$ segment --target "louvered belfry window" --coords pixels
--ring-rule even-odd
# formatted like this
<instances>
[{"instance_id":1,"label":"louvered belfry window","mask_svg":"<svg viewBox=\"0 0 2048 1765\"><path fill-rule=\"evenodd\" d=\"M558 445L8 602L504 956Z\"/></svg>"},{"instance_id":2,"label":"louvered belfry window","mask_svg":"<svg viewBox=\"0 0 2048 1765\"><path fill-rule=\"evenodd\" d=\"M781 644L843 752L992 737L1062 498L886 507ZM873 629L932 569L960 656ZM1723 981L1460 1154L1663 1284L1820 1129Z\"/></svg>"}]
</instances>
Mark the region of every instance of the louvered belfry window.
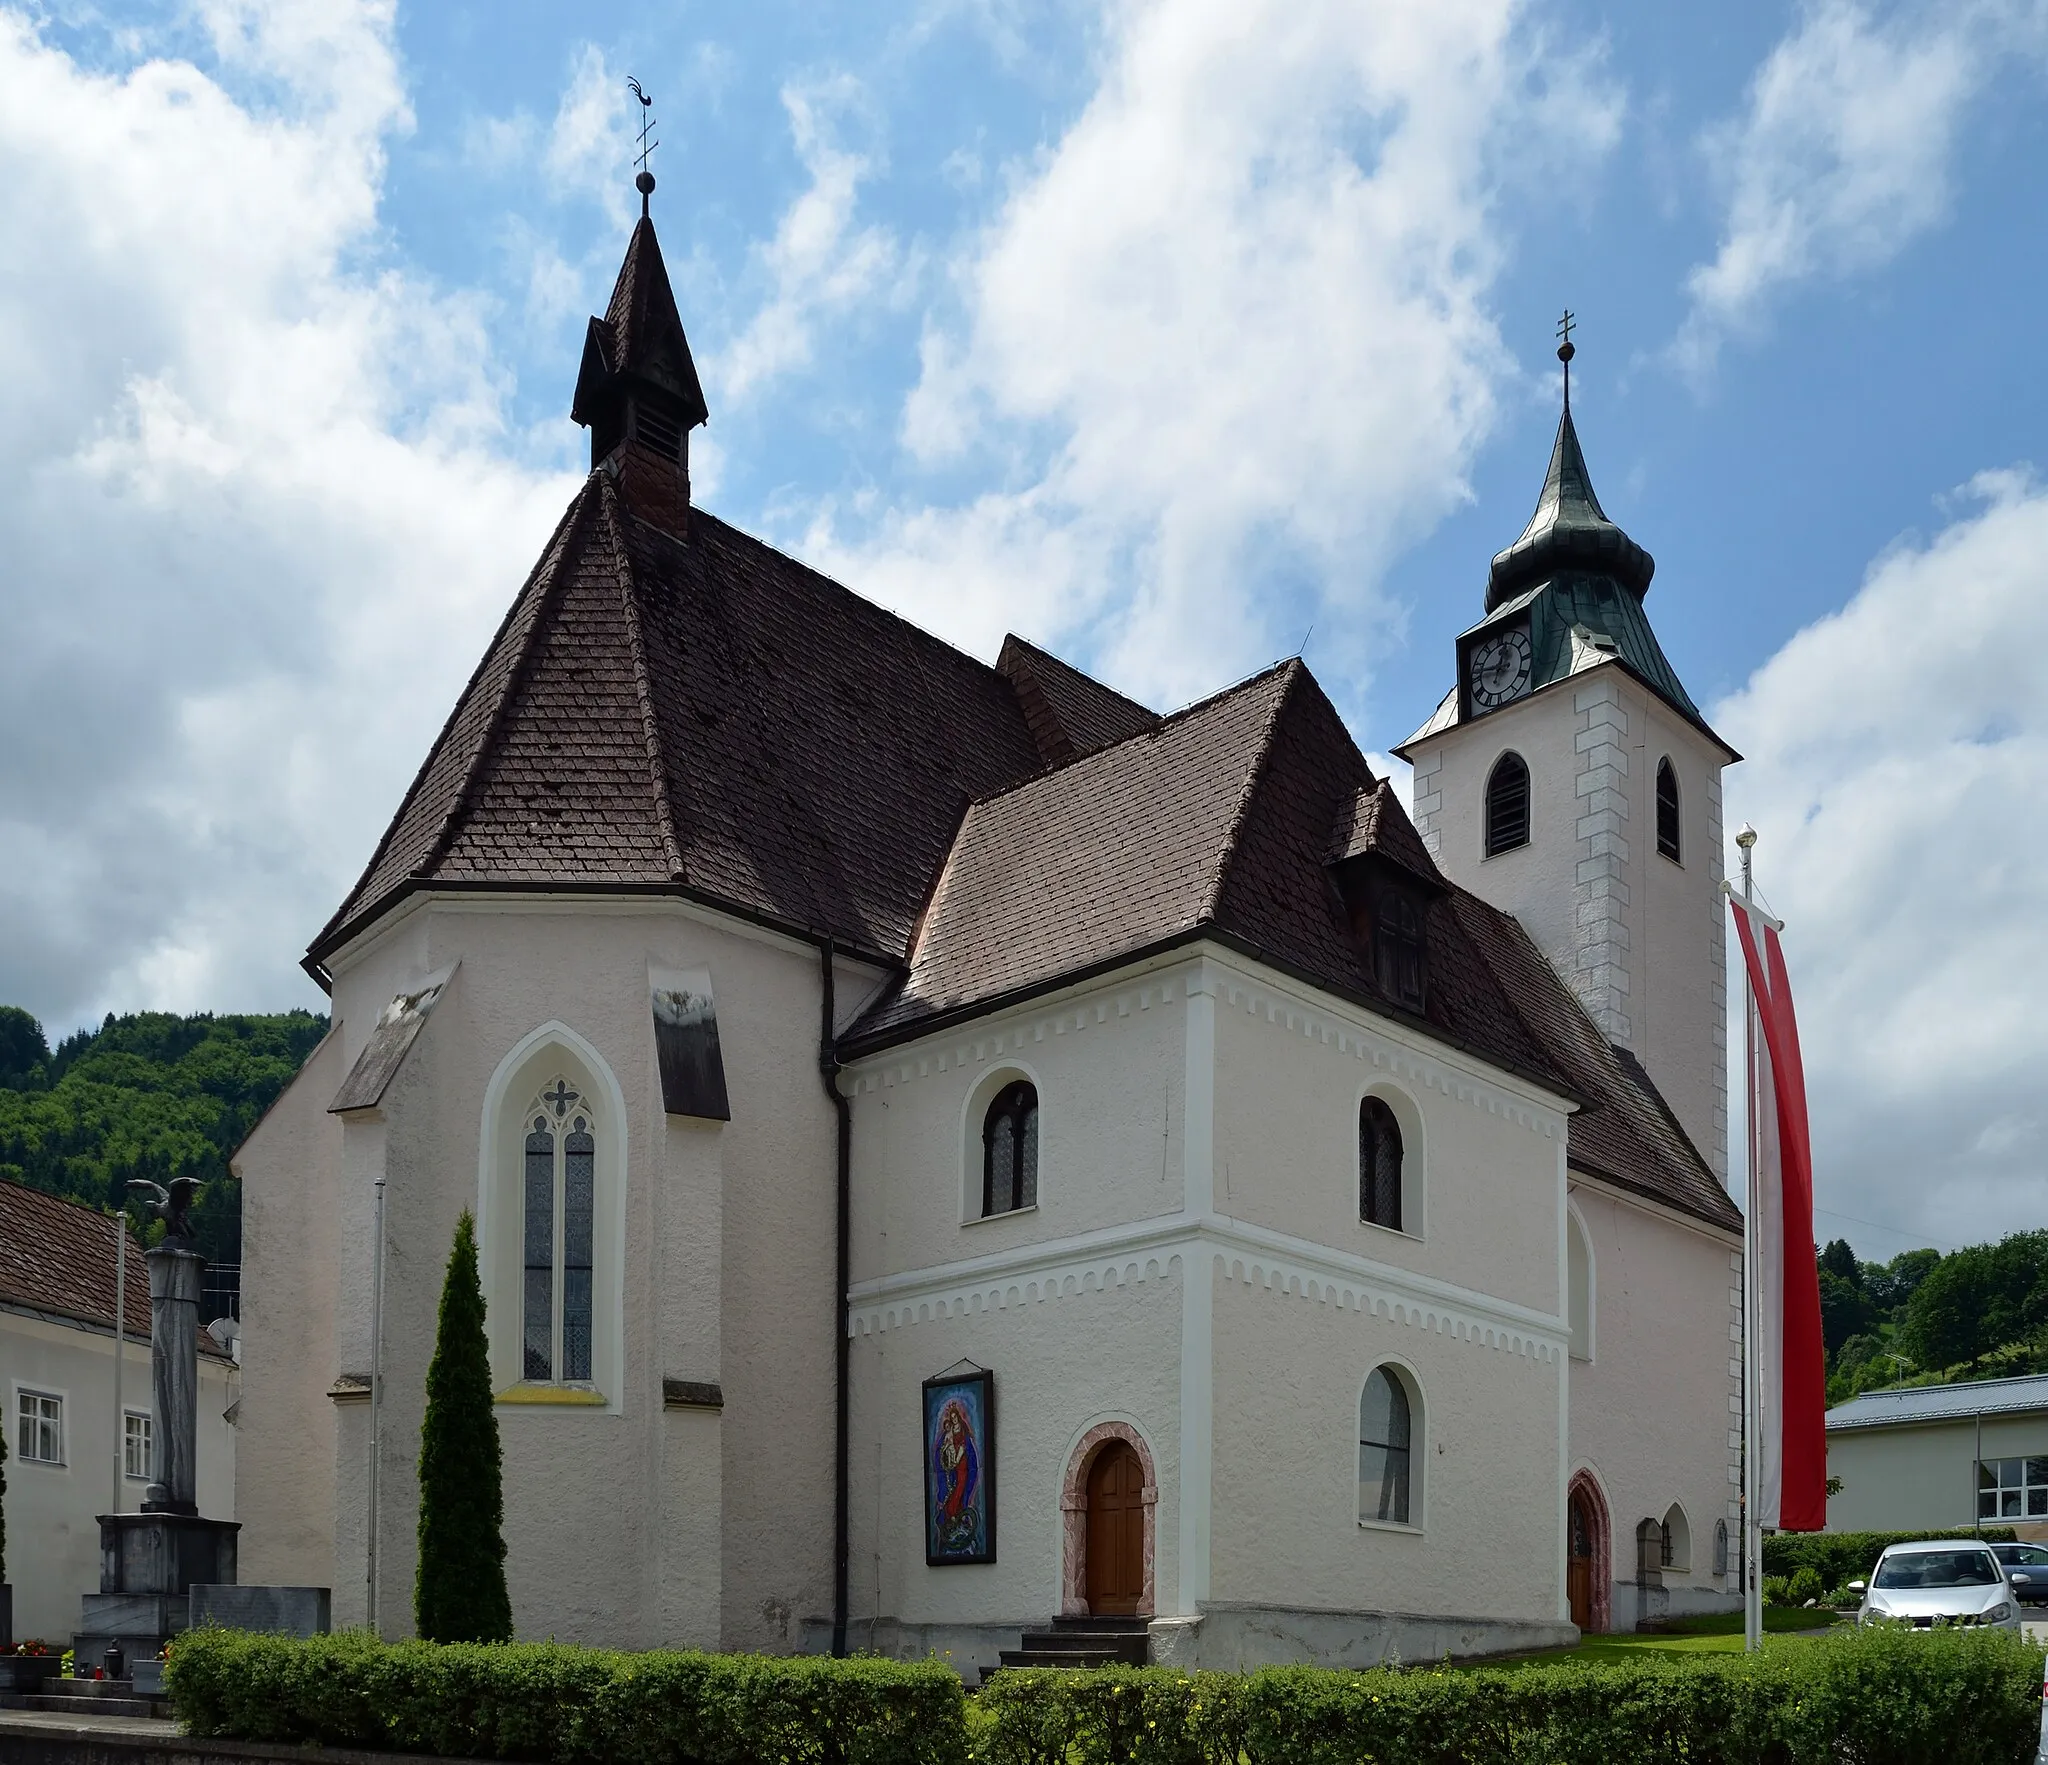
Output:
<instances>
[{"instance_id":1,"label":"louvered belfry window","mask_svg":"<svg viewBox=\"0 0 2048 1765\"><path fill-rule=\"evenodd\" d=\"M642 397L634 403L634 425L636 438L652 450L670 460L680 460L683 440L683 429L678 415L650 398Z\"/></svg>"},{"instance_id":2,"label":"louvered belfry window","mask_svg":"<svg viewBox=\"0 0 2048 1765\"><path fill-rule=\"evenodd\" d=\"M1656 829L1657 849L1661 855L1674 861L1681 861L1680 806L1679 785L1671 762L1668 757L1659 760L1656 777Z\"/></svg>"},{"instance_id":3,"label":"louvered belfry window","mask_svg":"<svg viewBox=\"0 0 2048 1765\"><path fill-rule=\"evenodd\" d=\"M1527 844L1530 837L1530 780L1527 766L1518 754L1508 753L1500 757L1488 779L1485 802L1485 854L1490 857Z\"/></svg>"},{"instance_id":4,"label":"louvered belfry window","mask_svg":"<svg viewBox=\"0 0 2048 1765\"><path fill-rule=\"evenodd\" d=\"M596 1140L589 1111L580 1095L558 1077L527 1112L530 1129L524 1138L522 1344L522 1377L529 1382L587 1383L592 1377L593 1267Z\"/></svg>"},{"instance_id":5,"label":"louvered belfry window","mask_svg":"<svg viewBox=\"0 0 2048 1765\"><path fill-rule=\"evenodd\" d=\"M1038 1156L1039 1114L1035 1088L1027 1081L1018 1081L1005 1086L990 1105L983 1127L984 1159L983 1217L1035 1206Z\"/></svg>"},{"instance_id":6,"label":"louvered belfry window","mask_svg":"<svg viewBox=\"0 0 2048 1765\"><path fill-rule=\"evenodd\" d=\"M1392 1110L1382 1098L1371 1095L1361 1101L1359 1119L1359 1208L1361 1221L1398 1231L1402 1229L1402 1136Z\"/></svg>"}]
</instances>

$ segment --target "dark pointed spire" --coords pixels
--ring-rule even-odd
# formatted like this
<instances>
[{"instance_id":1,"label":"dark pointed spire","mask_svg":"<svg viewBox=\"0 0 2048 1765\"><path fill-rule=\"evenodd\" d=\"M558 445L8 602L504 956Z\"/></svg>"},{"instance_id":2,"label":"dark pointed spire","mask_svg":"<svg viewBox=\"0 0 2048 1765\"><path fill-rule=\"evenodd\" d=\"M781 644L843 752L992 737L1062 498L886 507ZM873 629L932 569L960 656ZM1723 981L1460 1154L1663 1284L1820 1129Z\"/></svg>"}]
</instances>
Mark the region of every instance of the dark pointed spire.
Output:
<instances>
[{"instance_id":1,"label":"dark pointed spire","mask_svg":"<svg viewBox=\"0 0 2048 1765\"><path fill-rule=\"evenodd\" d=\"M591 430L591 466L611 469L630 508L680 536L687 528L689 497L689 432L708 420L708 409L650 217L644 212L635 225L605 317L590 319L572 406L572 419ZM652 187L652 176L640 173L643 200Z\"/></svg>"},{"instance_id":2,"label":"dark pointed spire","mask_svg":"<svg viewBox=\"0 0 2048 1765\"><path fill-rule=\"evenodd\" d=\"M1493 558L1485 605L1489 613L1547 578L1567 572L1612 577L1640 599L1645 595L1655 569L1654 558L1605 515L1594 492L1568 402L1562 413L1539 504L1518 540ZM1569 368L1569 342L1558 352Z\"/></svg>"}]
</instances>

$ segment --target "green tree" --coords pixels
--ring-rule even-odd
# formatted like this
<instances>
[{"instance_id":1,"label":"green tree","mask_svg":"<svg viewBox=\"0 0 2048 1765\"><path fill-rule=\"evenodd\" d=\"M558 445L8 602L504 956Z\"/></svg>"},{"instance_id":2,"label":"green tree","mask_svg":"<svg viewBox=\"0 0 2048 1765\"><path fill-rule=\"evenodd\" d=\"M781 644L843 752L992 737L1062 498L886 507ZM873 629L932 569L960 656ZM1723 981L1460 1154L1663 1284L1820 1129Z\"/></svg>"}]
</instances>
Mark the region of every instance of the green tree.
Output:
<instances>
[{"instance_id":1,"label":"green tree","mask_svg":"<svg viewBox=\"0 0 2048 1765\"><path fill-rule=\"evenodd\" d=\"M1861 1290L1864 1284L1863 1268L1846 1240L1837 1239L1829 1243L1818 1255L1820 1268L1831 1272L1844 1281Z\"/></svg>"},{"instance_id":2,"label":"green tree","mask_svg":"<svg viewBox=\"0 0 2048 1765\"><path fill-rule=\"evenodd\" d=\"M1876 1306L1896 1322L1903 1322L1903 1311L1922 1281L1941 1260L1940 1252L1930 1247L1900 1253L1887 1265L1864 1265L1865 1286Z\"/></svg>"},{"instance_id":3,"label":"green tree","mask_svg":"<svg viewBox=\"0 0 2048 1765\"><path fill-rule=\"evenodd\" d=\"M436 1346L427 1377L427 1399L419 1461L418 1563L415 1592L415 1624L420 1637L438 1642L510 1640L512 1624L504 1567L502 1459L489 1373L485 1317L472 1215L466 1209L459 1218L441 1296Z\"/></svg>"},{"instance_id":4,"label":"green tree","mask_svg":"<svg viewBox=\"0 0 2048 1765\"><path fill-rule=\"evenodd\" d=\"M1851 1283L1824 1261L1818 1272L1825 1349L1831 1365L1849 1339L1872 1328L1875 1322L1875 1312L1860 1283Z\"/></svg>"},{"instance_id":5,"label":"green tree","mask_svg":"<svg viewBox=\"0 0 2048 1765\"><path fill-rule=\"evenodd\" d=\"M32 1014L17 1006L0 1005L0 1086L22 1089L40 1088L49 1058L49 1051L42 1026Z\"/></svg>"}]
</instances>

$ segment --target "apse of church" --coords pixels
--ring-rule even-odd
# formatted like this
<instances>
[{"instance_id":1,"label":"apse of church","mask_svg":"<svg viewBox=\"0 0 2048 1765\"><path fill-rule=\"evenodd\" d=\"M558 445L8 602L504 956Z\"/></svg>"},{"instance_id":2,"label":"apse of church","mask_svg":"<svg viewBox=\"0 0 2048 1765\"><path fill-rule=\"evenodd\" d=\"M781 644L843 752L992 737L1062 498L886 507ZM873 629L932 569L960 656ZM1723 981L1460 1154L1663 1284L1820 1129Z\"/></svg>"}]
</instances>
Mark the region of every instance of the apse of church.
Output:
<instances>
[{"instance_id":1,"label":"apse of church","mask_svg":"<svg viewBox=\"0 0 2048 1765\"><path fill-rule=\"evenodd\" d=\"M1640 612L1650 567L1598 510L1568 414L1531 531L1495 563L1486 621L1459 643L1460 688L1416 740L1418 829L1299 659L1162 717L1015 635L990 664L919 631L693 503L688 439L709 415L645 201L609 304L587 329L572 414L591 431L592 464L358 881L305 957L332 997L334 1030L238 1156L246 1202L243 1549L252 1579L333 1586L337 1621L407 1632L424 1383L442 1263L460 1212L475 1213L505 1474L507 1569L518 1634L623 1646L944 1651L965 1670L1079 1647L1202 1666L1484 1653L1733 1598L1704 1551L1644 1573L1610 1548L1650 1518L1704 1540L1726 1502L1727 1259L1739 1233L1700 1120L1718 1022L1715 914L1693 915L1716 870L1719 746L1682 694ZM1660 814L1676 826L1676 856L1640 831Z\"/></svg>"}]
</instances>

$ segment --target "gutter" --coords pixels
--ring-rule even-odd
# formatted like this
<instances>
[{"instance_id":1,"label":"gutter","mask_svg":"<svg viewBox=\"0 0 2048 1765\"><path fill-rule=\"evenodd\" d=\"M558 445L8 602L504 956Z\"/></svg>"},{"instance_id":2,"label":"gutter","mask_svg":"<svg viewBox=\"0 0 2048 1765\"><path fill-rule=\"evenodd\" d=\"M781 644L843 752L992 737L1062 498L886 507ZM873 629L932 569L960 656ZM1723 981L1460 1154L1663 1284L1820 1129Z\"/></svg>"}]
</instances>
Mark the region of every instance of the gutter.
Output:
<instances>
[{"instance_id":1,"label":"gutter","mask_svg":"<svg viewBox=\"0 0 2048 1765\"><path fill-rule=\"evenodd\" d=\"M821 942L821 1031L819 1057L820 1079L836 1113L836 1220L834 1538L832 1656L844 1659L848 1650L850 1531L850 1158L851 1118L849 1101L840 1091L836 1081L840 1066L835 1040L835 944L829 935Z\"/></svg>"}]
</instances>

